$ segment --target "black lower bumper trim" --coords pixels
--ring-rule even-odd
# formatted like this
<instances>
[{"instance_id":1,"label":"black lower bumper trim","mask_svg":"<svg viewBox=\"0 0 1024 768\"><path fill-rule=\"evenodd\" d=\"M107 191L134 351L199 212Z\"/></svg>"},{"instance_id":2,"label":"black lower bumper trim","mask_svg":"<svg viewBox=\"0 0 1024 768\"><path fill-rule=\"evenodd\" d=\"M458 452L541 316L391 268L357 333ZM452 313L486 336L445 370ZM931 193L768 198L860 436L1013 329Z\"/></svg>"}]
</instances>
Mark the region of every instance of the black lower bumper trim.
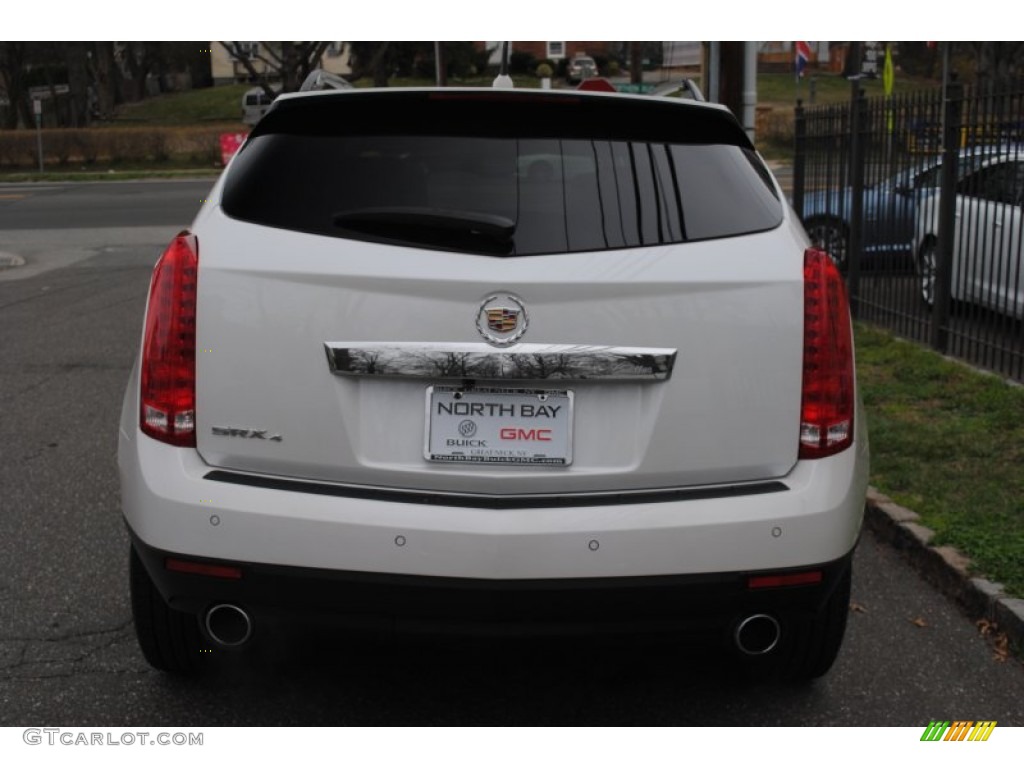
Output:
<instances>
[{"instance_id":1,"label":"black lower bumper trim","mask_svg":"<svg viewBox=\"0 0 1024 768\"><path fill-rule=\"evenodd\" d=\"M542 634L560 634L571 629L620 631L625 627L649 626L662 629L729 624L739 616L757 612L780 614L792 611L815 611L823 604L849 566L853 552L835 561L792 570L821 569L824 579L818 584L772 589L748 590L748 578L761 572L748 572L634 577L525 580L498 580L434 577L340 571L239 562L201 560L240 567L243 578L232 580L166 570L166 558L197 559L152 548L133 535L133 545L162 596L176 609L200 615L214 604L227 603L242 606L256 618L311 615L360 624L375 621L382 626L460 633L489 628L528 628Z\"/></svg>"}]
</instances>

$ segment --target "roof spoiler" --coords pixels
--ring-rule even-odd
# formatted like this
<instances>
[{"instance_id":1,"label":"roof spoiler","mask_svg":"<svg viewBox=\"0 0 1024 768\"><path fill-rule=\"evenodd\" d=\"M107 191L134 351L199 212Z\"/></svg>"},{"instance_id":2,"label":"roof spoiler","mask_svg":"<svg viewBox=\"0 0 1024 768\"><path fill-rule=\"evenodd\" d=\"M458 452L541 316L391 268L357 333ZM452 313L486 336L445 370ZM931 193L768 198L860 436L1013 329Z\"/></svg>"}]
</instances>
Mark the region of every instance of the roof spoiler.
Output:
<instances>
[{"instance_id":1,"label":"roof spoiler","mask_svg":"<svg viewBox=\"0 0 1024 768\"><path fill-rule=\"evenodd\" d=\"M658 96L667 96L678 92L680 97L689 99L700 102L705 102L707 101L699 87L692 78L684 78L680 81L670 81L659 86L653 91L651 95Z\"/></svg>"},{"instance_id":2,"label":"roof spoiler","mask_svg":"<svg viewBox=\"0 0 1024 768\"><path fill-rule=\"evenodd\" d=\"M346 90L355 88L348 81L341 77L321 69L314 69L304 80L299 89L299 92L331 90Z\"/></svg>"}]
</instances>

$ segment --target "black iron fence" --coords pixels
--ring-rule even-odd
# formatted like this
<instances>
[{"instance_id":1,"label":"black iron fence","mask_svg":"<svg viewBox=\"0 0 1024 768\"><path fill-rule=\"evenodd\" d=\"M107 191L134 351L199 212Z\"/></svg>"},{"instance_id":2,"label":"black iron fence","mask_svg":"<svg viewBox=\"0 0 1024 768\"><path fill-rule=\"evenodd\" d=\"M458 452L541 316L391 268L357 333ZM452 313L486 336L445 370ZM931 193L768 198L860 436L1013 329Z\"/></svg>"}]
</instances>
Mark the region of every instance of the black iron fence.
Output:
<instances>
[{"instance_id":1,"label":"black iron fence","mask_svg":"<svg viewBox=\"0 0 1024 768\"><path fill-rule=\"evenodd\" d=\"M1010 378L1024 380L1024 87L997 92L976 90L952 82L942 90L870 100L857 93L848 103L796 109L796 152L793 171L793 205L812 238L832 253L846 274L855 316Z\"/></svg>"}]
</instances>

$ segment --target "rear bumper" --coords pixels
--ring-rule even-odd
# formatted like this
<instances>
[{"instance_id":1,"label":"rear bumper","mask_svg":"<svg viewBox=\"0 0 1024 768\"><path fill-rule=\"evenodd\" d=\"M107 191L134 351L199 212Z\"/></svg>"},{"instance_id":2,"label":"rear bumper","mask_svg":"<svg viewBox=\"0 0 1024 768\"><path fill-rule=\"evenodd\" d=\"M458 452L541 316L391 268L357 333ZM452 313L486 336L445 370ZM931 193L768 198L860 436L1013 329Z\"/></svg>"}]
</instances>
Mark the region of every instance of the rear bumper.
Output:
<instances>
[{"instance_id":1,"label":"rear bumper","mask_svg":"<svg viewBox=\"0 0 1024 768\"><path fill-rule=\"evenodd\" d=\"M200 616L212 606L224 603L241 606L257 624L292 622L296 617L313 618L367 630L485 635L537 635L622 632L673 633L684 631L693 638L722 642L743 617L756 613L769 613L784 623L820 609L850 565L852 553L818 567L822 573L821 583L772 589L749 589L750 572L617 578L506 580L462 579L326 570L218 560L241 571L241 579L226 579L167 570L166 561L181 555L149 547L132 534L133 545L160 592L173 608Z\"/></svg>"},{"instance_id":2,"label":"rear bumper","mask_svg":"<svg viewBox=\"0 0 1024 768\"><path fill-rule=\"evenodd\" d=\"M658 501L640 499L580 506L532 504L519 509L445 505L442 497L420 504L396 499L329 495L264 485L224 482L209 477L211 470L194 450L171 447L136 432L128 435L122 430L119 456L123 511L130 529L149 547L190 557L337 571L496 580L610 578L663 575L733 573L794 568L837 560L852 550L860 531L867 478L867 455L861 444L830 458L798 463L775 492L742 494L742 486L733 486L722 496L712 491Z\"/></svg>"}]
</instances>

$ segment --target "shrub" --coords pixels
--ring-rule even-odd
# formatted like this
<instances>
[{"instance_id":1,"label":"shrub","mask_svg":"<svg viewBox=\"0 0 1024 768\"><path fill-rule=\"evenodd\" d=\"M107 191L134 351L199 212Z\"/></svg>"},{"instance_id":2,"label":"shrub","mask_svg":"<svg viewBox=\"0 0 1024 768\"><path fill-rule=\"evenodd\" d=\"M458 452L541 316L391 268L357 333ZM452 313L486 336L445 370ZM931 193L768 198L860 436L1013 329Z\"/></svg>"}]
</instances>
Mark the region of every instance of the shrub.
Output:
<instances>
[{"instance_id":1,"label":"shrub","mask_svg":"<svg viewBox=\"0 0 1024 768\"><path fill-rule=\"evenodd\" d=\"M51 158L55 158L57 163L62 166L66 166L75 150L74 143L74 134L78 132L75 130L52 132L44 146L45 153Z\"/></svg>"},{"instance_id":2,"label":"shrub","mask_svg":"<svg viewBox=\"0 0 1024 768\"><path fill-rule=\"evenodd\" d=\"M120 163L163 163L174 159L189 160L206 166L220 159L219 138L221 133L238 130L237 126L213 126L189 127L151 127L72 129L46 129L42 131L45 165L95 164L99 162ZM32 168L38 165L36 134L34 130L0 131L0 168Z\"/></svg>"},{"instance_id":3,"label":"shrub","mask_svg":"<svg viewBox=\"0 0 1024 768\"><path fill-rule=\"evenodd\" d=\"M758 143L792 144L795 135L792 109L777 110L769 107L757 107L755 114L755 131Z\"/></svg>"},{"instance_id":4,"label":"shrub","mask_svg":"<svg viewBox=\"0 0 1024 768\"><path fill-rule=\"evenodd\" d=\"M535 56L529 52L523 51L512 51L509 56L509 72L517 74L527 74L535 71L537 64Z\"/></svg>"},{"instance_id":5,"label":"shrub","mask_svg":"<svg viewBox=\"0 0 1024 768\"><path fill-rule=\"evenodd\" d=\"M93 131L87 130L78 130L74 136L74 142L77 156L80 161L88 165L93 165L97 161L99 149L97 140Z\"/></svg>"}]
</instances>

